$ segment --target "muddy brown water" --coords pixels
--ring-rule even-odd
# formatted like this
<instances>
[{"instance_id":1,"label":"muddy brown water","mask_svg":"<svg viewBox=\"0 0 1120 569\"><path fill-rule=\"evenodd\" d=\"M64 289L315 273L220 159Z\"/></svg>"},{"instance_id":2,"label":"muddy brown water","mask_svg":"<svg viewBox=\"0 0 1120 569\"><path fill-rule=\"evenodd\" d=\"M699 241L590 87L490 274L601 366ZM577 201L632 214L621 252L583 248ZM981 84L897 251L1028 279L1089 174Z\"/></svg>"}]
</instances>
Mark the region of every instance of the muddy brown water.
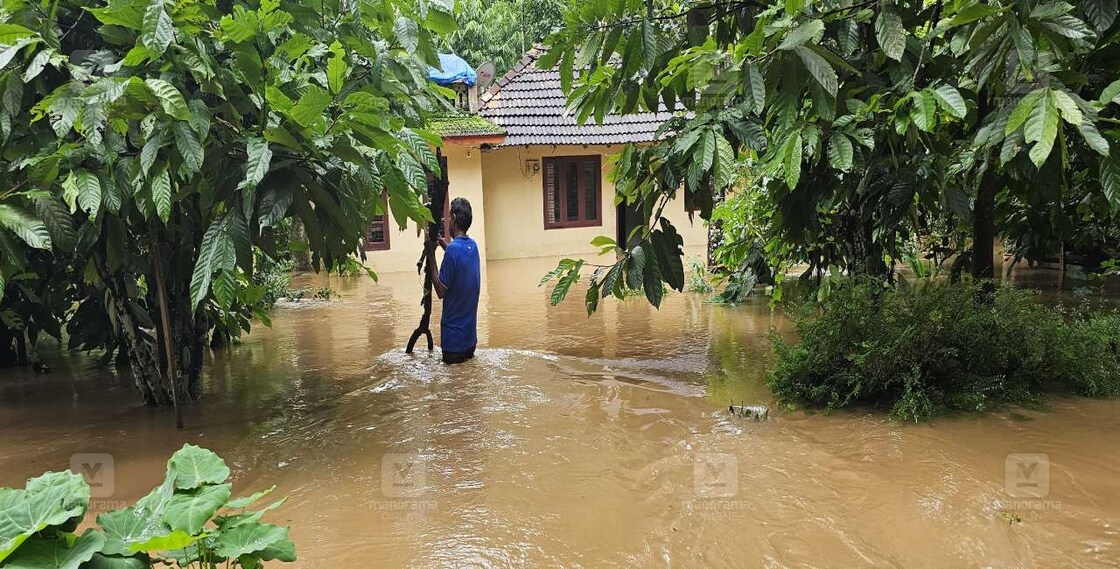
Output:
<instances>
[{"instance_id":1,"label":"muddy brown water","mask_svg":"<svg viewBox=\"0 0 1120 569\"><path fill-rule=\"evenodd\" d=\"M589 319L577 294L558 308L547 307L547 290L535 285L549 266L539 261L491 262L485 275L477 360L448 369L430 355L403 355L402 348L418 317L418 281L413 275L384 275L379 285L360 279L305 279L296 284L334 286L342 300L274 313L274 328L256 330L230 351L216 354L207 369L205 402L185 410L186 430L176 432L169 412L140 407L124 378L97 368L87 356L62 356L48 376L6 371L0 382L0 485L18 485L42 471L66 469L75 453L105 453L113 459L112 487L101 487L95 510L134 500L158 483L168 455L187 441L214 449L229 461L239 494L273 485L289 499L269 520L291 526L302 567L636 566L725 567L1077 567L1120 566L1120 401L1054 399L1050 410L1005 412L912 425L861 411L827 415L774 411L764 424L736 419L725 413L728 403L773 404L762 380L769 357L767 331L789 327L762 302L740 307L712 306L696 295L669 295L659 312L637 299L607 302Z\"/></svg>"}]
</instances>

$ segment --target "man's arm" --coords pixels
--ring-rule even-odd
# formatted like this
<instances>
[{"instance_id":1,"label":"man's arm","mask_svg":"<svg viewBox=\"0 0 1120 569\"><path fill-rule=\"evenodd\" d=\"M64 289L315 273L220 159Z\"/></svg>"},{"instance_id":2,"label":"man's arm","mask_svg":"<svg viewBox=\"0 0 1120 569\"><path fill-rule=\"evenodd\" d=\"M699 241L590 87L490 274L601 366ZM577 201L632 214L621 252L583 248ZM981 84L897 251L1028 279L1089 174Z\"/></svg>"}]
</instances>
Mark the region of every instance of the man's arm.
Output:
<instances>
[{"instance_id":1,"label":"man's arm","mask_svg":"<svg viewBox=\"0 0 1120 569\"><path fill-rule=\"evenodd\" d=\"M447 288L440 278L435 256L435 247L437 242L433 240L429 240L426 247L428 274L432 282L437 297L442 300L446 294Z\"/></svg>"}]
</instances>

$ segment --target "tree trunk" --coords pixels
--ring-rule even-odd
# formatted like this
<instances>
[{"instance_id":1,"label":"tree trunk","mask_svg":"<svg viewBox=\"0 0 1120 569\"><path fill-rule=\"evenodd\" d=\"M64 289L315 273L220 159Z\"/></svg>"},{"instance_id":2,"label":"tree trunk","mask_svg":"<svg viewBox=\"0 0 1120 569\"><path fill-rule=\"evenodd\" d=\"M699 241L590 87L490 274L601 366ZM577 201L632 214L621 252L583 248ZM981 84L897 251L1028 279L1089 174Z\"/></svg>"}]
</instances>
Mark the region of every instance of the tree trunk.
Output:
<instances>
[{"instance_id":1,"label":"tree trunk","mask_svg":"<svg viewBox=\"0 0 1120 569\"><path fill-rule=\"evenodd\" d=\"M994 170L994 165L989 165L982 178L978 191L972 218L973 240L971 270L974 279L994 279L995 211L995 199L999 189L1001 180Z\"/></svg>"},{"instance_id":2,"label":"tree trunk","mask_svg":"<svg viewBox=\"0 0 1120 569\"><path fill-rule=\"evenodd\" d=\"M293 251L291 255L293 262L293 270L297 272L308 272L312 270L311 256L309 250L303 250L299 251ZM307 243L308 239L305 228L299 218L293 220L291 227L290 241L297 241L303 243Z\"/></svg>"}]
</instances>

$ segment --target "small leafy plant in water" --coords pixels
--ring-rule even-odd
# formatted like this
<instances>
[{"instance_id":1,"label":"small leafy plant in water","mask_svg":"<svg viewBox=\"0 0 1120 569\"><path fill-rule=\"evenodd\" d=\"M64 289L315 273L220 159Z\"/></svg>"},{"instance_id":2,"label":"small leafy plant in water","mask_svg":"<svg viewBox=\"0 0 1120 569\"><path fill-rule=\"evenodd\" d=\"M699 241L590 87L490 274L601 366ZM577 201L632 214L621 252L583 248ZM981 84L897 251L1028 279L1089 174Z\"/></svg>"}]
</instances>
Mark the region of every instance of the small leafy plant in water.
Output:
<instances>
[{"instance_id":1,"label":"small leafy plant in water","mask_svg":"<svg viewBox=\"0 0 1120 569\"><path fill-rule=\"evenodd\" d=\"M5 516L0 522L0 567L7 569L55 568L92 569L136 569L160 566L208 569L220 567L260 568L265 561L295 562L295 546L288 537L289 528L260 522L263 515L283 503L283 499L255 512L247 508L271 492L272 488L246 497L231 499L230 471L223 460L210 450L187 444L170 458L163 483L130 507L97 515L96 526L77 535L76 530L89 510L90 488L82 476L69 471L48 473L28 481L24 489L0 488L0 510Z\"/></svg>"},{"instance_id":2,"label":"small leafy plant in water","mask_svg":"<svg viewBox=\"0 0 1120 569\"><path fill-rule=\"evenodd\" d=\"M902 292L878 282L858 280L835 284L830 294L821 301L790 309L801 344L789 344L775 333L772 338L777 357L766 381L782 403L829 409L853 406L880 407L903 419L918 421L947 412L980 412L1006 405L1038 405L1044 394L1056 392L1095 397L1120 395L1120 313L1084 307L1070 310L1042 302L1037 292L1006 287L992 289L990 285L948 285L929 281Z\"/></svg>"}]
</instances>

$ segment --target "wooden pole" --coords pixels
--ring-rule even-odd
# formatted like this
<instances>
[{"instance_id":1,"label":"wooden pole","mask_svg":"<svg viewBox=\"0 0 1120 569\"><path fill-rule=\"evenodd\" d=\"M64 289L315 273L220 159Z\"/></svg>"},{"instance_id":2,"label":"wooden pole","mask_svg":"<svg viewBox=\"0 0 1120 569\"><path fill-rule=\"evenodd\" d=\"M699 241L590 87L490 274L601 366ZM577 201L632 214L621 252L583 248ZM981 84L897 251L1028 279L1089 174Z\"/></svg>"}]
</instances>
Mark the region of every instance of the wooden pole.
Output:
<instances>
[{"instance_id":1,"label":"wooden pole","mask_svg":"<svg viewBox=\"0 0 1120 569\"><path fill-rule=\"evenodd\" d=\"M184 425L180 407L177 400L177 387L174 351L171 344L171 328L165 283L158 239L153 242L152 252L156 285L156 290L159 306L164 348L167 366L167 380L170 388L177 429L183 429Z\"/></svg>"}]
</instances>

